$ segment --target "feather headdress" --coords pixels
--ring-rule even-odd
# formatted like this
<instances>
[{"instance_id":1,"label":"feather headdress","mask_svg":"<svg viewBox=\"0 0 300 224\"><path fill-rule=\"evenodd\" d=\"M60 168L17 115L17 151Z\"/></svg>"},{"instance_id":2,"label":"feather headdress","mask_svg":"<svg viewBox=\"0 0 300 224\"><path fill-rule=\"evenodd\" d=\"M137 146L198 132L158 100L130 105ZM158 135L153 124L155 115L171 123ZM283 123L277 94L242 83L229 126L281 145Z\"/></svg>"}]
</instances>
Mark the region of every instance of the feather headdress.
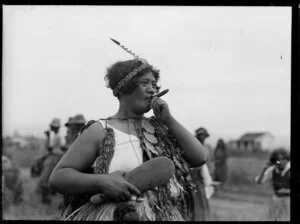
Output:
<instances>
[{"instance_id":1,"label":"feather headdress","mask_svg":"<svg viewBox=\"0 0 300 224\"><path fill-rule=\"evenodd\" d=\"M141 71L147 68L148 67L153 67L149 65L145 59L140 58L137 54L133 53L133 52L123 45L118 41L112 38L110 38L113 42L119 46L124 50L131 55L136 59L142 62L142 63L139 67L135 69L127 75L121 80L119 82L113 90L113 94L116 96L119 91L130 79L136 75ZM153 69L153 70L158 71L157 69Z\"/></svg>"}]
</instances>

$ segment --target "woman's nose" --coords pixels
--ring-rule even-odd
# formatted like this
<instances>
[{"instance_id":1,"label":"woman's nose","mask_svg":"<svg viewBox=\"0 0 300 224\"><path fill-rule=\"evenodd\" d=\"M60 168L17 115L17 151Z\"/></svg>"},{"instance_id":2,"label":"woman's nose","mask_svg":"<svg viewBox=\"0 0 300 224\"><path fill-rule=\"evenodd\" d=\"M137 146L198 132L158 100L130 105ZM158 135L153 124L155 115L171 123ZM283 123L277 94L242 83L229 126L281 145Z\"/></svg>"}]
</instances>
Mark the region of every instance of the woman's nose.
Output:
<instances>
[{"instance_id":1,"label":"woman's nose","mask_svg":"<svg viewBox=\"0 0 300 224\"><path fill-rule=\"evenodd\" d=\"M154 87L150 85L148 89L148 92L152 94L156 93L156 89Z\"/></svg>"}]
</instances>

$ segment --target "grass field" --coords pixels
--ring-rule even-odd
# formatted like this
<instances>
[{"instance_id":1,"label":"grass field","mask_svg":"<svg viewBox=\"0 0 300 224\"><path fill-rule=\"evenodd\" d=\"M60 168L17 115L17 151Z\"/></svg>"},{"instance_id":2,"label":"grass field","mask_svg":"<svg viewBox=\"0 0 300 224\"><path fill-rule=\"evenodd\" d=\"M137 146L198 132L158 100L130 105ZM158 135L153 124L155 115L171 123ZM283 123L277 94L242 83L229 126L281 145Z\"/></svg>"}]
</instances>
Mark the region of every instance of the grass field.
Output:
<instances>
[{"instance_id":1,"label":"grass field","mask_svg":"<svg viewBox=\"0 0 300 224\"><path fill-rule=\"evenodd\" d=\"M228 190L229 189L248 192L260 194L272 194L272 189L270 183L267 183L263 185L255 185L254 179L262 170L267 160L265 158L245 157L230 157L227 162L228 166L228 177L225 186Z\"/></svg>"},{"instance_id":2,"label":"grass field","mask_svg":"<svg viewBox=\"0 0 300 224\"><path fill-rule=\"evenodd\" d=\"M261 158L253 157L229 157L228 161L228 179L222 190L216 191L210 201L211 215L211 220L220 221L261 221L268 220L266 214L268 207L268 202L272 193L271 186L267 185L258 186L254 184L253 179L261 170L266 161L265 157ZM32 164L32 154L25 156L27 157L21 156L21 152L15 152L13 157L19 165L23 165L21 169L21 177L23 181L24 193L23 198L23 202L17 206L11 206L3 209L2 215L4 220L58 220L60 217L60 211L57 209L62 199L58 193L53 198L51 205L45 205L40 202L40 196L36 194L35 189L37 180L30 177L30 171L28 165Z\"/></svg>"},{"instance_id":3,"label":"grass field","mask_svg":"<svg viewBox=\"0 0 300 224\"><path fill-rule=\"evenodd\" d=\"M267 210L269 197L268 195L258 195L254 193L243 193L225 189L226 190L217 191L210 200L211 214L211 220L220 221L260 221L267 220L265 214ZM24 200L19 206L11 206L3 211L3 220L58 220L60 217L60 212L58 208L59 204L62 200L61 196L57 194L53 198L51 205L45 205L40 202L40 197L35 192L35 188L36 180L30 178L29 169L22 169L22 175L24 190Z\"/></svg>"},{"instance_id":4,"label":"grass field","mask_svg":"<svg viewBox=\"0 0 300 224\"><path fill-rule=\"evenodd\" d=\"M16 206L12 205L3 209L2 216L3 214L3 219L8 220L57 220L60 216L58 208L61 198L61 196L57 195L54 196L51 205L45 205L40 202L40 196L35 192L36 188L36 179L32 179L30 176L30 170L27 168L23 168L21 174L23 182L24 193L23 196L23 202Z\"/></svg>"},{"instance_id":5,"label":"grass field","mask_svg":"<svg viewBox=\"0 0 300 224\"><path fill-rule=\"evenodd\" d=\"M267 221L266 213L268 208L268 203L269 197L266 195L248 194L227 190L223 190L221 191L217 191L210 200L211 218L212 221ZM12 206L4 210L2 214L4 220L58 220L60 217L60 213L58 207L61 200L61 196L57 194L53 198L51 205L45 205L40 202L40 198L35 192L35 181L30 178L28 169L22 169L22 178L24 181L24 200L19 206Z\"/></svg>"}]
</instances>

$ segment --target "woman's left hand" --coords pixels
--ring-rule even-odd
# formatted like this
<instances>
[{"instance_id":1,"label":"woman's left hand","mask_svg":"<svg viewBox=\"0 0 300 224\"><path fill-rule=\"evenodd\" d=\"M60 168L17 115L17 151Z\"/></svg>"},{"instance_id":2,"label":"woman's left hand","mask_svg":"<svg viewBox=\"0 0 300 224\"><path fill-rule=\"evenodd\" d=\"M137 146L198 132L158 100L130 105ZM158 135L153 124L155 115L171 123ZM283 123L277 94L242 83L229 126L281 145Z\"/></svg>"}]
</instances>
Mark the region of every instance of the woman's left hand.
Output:
<instances>
[{"instance_id":1,"label":"woman's left hand","mask_svg":"<svg viewBox=\"0 0 300 224\"><path fill-rule=\"evenodd\" d=\"M165 123L172 117L167 103L165 101L158 97L154 97L151 102L151 107L153 110L154 114L156 118L157 119L162 122Z\"/></svg>"}]
</instances>

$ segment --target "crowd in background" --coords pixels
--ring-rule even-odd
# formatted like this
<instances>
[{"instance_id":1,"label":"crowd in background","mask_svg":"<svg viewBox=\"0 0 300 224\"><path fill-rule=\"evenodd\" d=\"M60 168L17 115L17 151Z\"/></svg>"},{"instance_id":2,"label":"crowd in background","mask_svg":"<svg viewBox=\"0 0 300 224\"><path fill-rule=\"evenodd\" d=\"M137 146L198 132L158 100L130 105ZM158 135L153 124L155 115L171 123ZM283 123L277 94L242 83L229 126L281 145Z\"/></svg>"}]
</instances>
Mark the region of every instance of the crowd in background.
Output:
<instances>
[{"instance_id":1,"label":"crowd in background","mask_svg":"<svg viewBox=\"0 0 300 224\"><path fill-rule=\"evenodd\" d=\"M209 136L209 132L202 127L195 130L195 136L202 144L208 152L208 158L205 164L197 168L191 169L191 175L195 183L197 189L193 196L194 205L197 211L192 219L195 221L208 221L210 218L209 200L214 193L215 189L222 188L227 179L227 171L228 173L227 162L228 154L226 149L226 145L223 139L219 139L215 148L210 147L205 141ZM51 190L48 183L50 175L55 166L74 141L87 122L82 114L77 115L69 118L65 125L67 128L67 132L64 138L60 132L60 119L54 118L50 124L49 129L45 131L46 139L44 150L38 158L31 168L31 178L38 178L36 189L36 193L40 195L42 204L51 204L51 197L55 195L55 191ZM269 213L273 220L289 220L290 208L290 163L289 154L284 150L276 150L271 154L270 159L266 166L259 175L255 178L255 182L259 184L271 181L274 191L273 202L270 206ZM2 206L10 199L16 205L22 202L22 193L23 195L22 181L18 167L12 162L10 157L6 155L2 155L2 167L3 171L2 176Z\"/></svg>"}]
</instances>

